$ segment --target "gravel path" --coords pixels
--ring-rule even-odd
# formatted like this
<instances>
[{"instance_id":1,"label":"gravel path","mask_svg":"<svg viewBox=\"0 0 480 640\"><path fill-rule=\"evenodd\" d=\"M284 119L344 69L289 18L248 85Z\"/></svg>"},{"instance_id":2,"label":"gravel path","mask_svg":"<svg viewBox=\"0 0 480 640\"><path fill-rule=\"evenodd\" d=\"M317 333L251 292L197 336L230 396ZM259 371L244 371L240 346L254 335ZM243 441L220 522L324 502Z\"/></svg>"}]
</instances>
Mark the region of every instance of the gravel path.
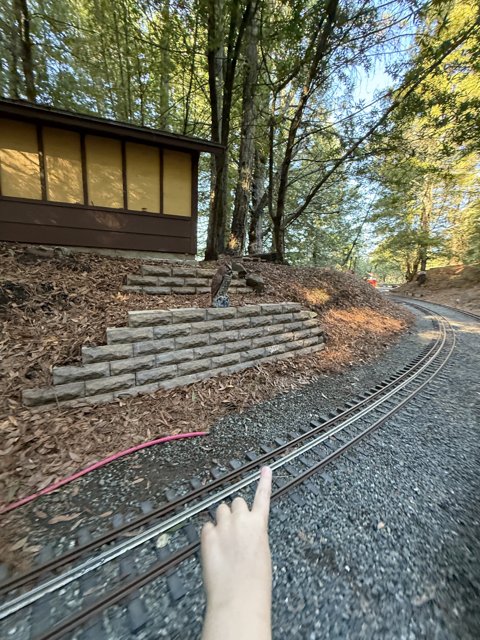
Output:
<instances>
[{"instance_id":1,"label":"gravel path","mask_svg":"<svg viewBox=\"0 0 480 640\"><path fill-rule=\"evenodd\" d=\"M273 617L274 639L360 638L377 639L394 638L477 639L480 635L480 505L478 498L480 491L479 465L480 457L479 421L480 409L479 352L480 325L444 309L443 314L451 319L458 332L458 342L445 379L438 379L435 394L422 393L382 427L360 448L367 456L358 455L358 462L341 461L324 479L317 477L314 481L320 491L317 497L302 487L295 500L288 496L273 509L271 521L271 541L274 569ZM159 624L148 624L140 638L198 638L204 606L198 562L192 560L180 572L180 577L189 584L189 593L173 608L162 586L148 588L147 603ZM311 387L296 395L297 403L290 416L299 411L303 392L307 416L312 400ZM279 418L255 409L265 422Z\"/></svg>"}]
</instances>

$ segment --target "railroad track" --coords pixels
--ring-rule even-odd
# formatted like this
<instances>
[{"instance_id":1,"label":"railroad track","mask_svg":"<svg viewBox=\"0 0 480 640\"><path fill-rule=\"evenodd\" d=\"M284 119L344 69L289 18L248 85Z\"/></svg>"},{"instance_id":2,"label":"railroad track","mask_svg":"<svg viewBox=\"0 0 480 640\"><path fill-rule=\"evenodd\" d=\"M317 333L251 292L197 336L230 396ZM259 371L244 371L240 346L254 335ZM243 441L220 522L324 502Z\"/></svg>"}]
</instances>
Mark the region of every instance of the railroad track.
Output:
<instances>
[{"instance_id":1,"label":"railroad track","mask_svg":"<svg viewBox=\"0 0 480 640\"><path fill-rule=\"evenodd\" d=\"M478 314L442 303L434 302L430 300L424 300L424 302L438 306L467 316L476 320L480 322L480 315ZM404 296L400 296L393 293L392 292L391 297L395 298L399 301L403 303L416 304L412 301L417 299L413 298Z\"/></svg>"},{"instance_id":2,"label":"railroad track","mask_svg":"<svg viewBox=\"0 0 480 640\"><path fill-rule=\"evenodd\" d=\"M355 397L341 409L313 420L298 433L290 434L289 442L278 440L271 446L264 446L259 454L249 452L246 462L231 461L231 469L202 486L186 487L166 504L95 538L87 534L76 548L46 562L25 574L12 577L0 585L0 595L6 599L0 607L0 636L31 640L51 640L62 638L87 626L85 638L107 637L100 614L117 603L122 603L128 619L125 623L132 633L146 624L147 615L138 590L161 577L165 580L174 600L186 593L175 577L175 569L198 551L200 526L212 516L212 510L221 502L230 500L241 491L245 497L253 493L261 466L268 464L274 470L273 503L287 493L304 483L312 492L319 490L308 480L342 455L349 456L353 447L378 428L432 381L447 364L455 345L455 335L446 318L409 300L408 304L430 315L437 336L405 367L366 393Z\"/></svg>"}]
</instances>

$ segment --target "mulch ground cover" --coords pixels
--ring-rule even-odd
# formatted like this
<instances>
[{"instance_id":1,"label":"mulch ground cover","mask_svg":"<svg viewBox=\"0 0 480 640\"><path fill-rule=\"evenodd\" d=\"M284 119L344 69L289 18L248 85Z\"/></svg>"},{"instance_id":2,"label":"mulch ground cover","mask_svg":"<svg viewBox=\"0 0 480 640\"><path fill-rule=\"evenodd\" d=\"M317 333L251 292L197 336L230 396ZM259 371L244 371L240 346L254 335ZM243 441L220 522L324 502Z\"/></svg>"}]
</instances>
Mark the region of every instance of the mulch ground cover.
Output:
<instances>
[{"instance_id":1,"label":"mulch ground cover","mask_svg":"<svg viewBox=\"0 0 480 640\"><path fill-rule=\"evenodd\" d=\"M318 354L255 367L234 375L218 377L183 388L118 401L108 405L67 410L56 407L46 411L30 410L21 404L21 390L52 384L52 366L81 363L81 346L105 344L105 327L126 325L128 310L156 308L209 307L209 296L154 296L121 292L126 274L139 272L140 261L83 254L43 256L32 254L24 245L0 244L0 373L2 380L0 395L1 459L0 487L3 504L32 493L113 453L162 435L207 429L226 413L241 410L255 403L307 383L321 373L336 372L377 356L410 325L412 318L406 311L388 301L370 286L354 276L331 269L293 267L254 263L248 269L262 274L266 284L264 294L231 295L231 305L239 305L263 302L296 301L317 312L327 336L327 348Z\"/></svg>"}]
</instances>

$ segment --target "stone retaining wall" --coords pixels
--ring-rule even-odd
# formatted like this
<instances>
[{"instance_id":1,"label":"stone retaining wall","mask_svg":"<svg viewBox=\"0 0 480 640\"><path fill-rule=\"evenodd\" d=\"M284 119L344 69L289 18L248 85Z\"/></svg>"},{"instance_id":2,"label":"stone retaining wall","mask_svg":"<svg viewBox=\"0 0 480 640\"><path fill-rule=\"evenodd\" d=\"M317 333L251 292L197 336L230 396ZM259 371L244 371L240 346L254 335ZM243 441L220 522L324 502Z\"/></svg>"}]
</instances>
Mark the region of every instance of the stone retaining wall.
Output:
<instances>
[{"instance_id":1,"label":"stone retaining wall","mask_svg":"<svg viewBox=\"0 0 480 640\"><path fill-rule=\"evenodd\" d=\"M283 303L224 308L191 308L168 310L131 311L128 315L128 327L107 328L107 345L82 348L82 366L53 367L53 387L24 390L23 401L27 406L50 406L55 405L70 407L110 402L119 397L126 397L189 384L213 376L233 373L260 363L298 355L309 354L324 347L324 337L314 312L303 310L298 303Z\"/></svg>"},{"instance_id":2,"label":"stone retaining wall","mask_svg":"<svg viewBox=\"0 0 480 640\"><path fill-rule=\"evenodd\" d=\"M215 269L204 269L194 266L177 266L173 264L164 264L160 265L142 265L140 274L132 274L127 276L126 286L121 287L123 291L161 295L181 294L188 295L210 293L210 286L211 280L216 271ZM241 279L234 272L229 291L233 293L253 293L252 289L246 285L245 280Z\"/></svg>"}]
</instances>

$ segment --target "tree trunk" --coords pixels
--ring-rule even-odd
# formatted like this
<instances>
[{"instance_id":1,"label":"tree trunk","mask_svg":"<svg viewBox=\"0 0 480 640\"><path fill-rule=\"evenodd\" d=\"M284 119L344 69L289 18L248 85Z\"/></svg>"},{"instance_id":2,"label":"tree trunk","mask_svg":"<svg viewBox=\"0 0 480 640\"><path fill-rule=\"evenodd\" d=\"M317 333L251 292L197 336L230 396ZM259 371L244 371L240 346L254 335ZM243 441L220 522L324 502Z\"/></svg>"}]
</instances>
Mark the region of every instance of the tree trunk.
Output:
<instances>
[{"instance_id":1,"label":"tree trunk","mask_svg":"<svg viewBox=\"0 0 480 640\"><path fill-rule=\"evenodd\" d=\"M20 97L19 87L20 85L20 80L18 70L19 44L19 37L20 33L16 18L17 14L16 5L17 0L13 0L12 13L12 25L10 30L11 38L10 53L8 67L8 77L9 97L16 99Z\"/></svg>"},{"instance_id":2,"label":"tree trunk","mask_svg":"<svg viewBox=\"0 0 480 640\"><path fill-rule=\"evenodd\" d=\"M244 250L247 214L252 188L255 150L254 146L255 124L255 96L258 73L258 53L257 49L258 31L258 23L255 17L246 32L245 65L246 67L243 86L241 139L239 154L239 168L231 230L228 246L228 253L235 255L242 255Z\"/></svg>"},{"instance_id":3,"label":"tree trunk","mask_svg":"<svg viewBox=\"0 0 480 640\"><path fill-rule=\"evenodd\" d=\"M132 77L131 58L132 58L130 45L129 28L131 21L127 3L125 3L123 7L123 25L125 44L126 83L126 99L127 105L126 109L128 116L128 120L132 122L133 116L132 86L131 88Z\"/></svg>"},{"instance_id":4,"label":"tree trunk","mask_svg":"<svg viewBox=\"0 0 480 640\"><path fill-rule=\"evenodd\" d=\"M250 220L248 254L259 254L263 252L263 223L265 203L265 170L266 160L257 149L255 153L255 164L252 188L252 208Z\"/></svg>"},{"instance_id":5,"label":"tree trunk","mask_svg":"<svg viewBox=\"0 0 480 640\"><path fill-rule=\"evenodd\" d=\"M433 193L433 189L432 180L428 177L425 179L424 190L422 197L421 214L420 222L421 228L421 241L419 249L419 254L420 270L425 271L427 267L428 253L430 241L430 223L432 211Z\"/></svg>"},{"instance_id":6,"label":"tree trunk","mask_svg":"<svg viewBox=\"0 0 480 640\"><path fill-rule=\"evenodd\" d=\"M342 266L346 266L351 261L352 255L359 241L365 225L368 219L372 205L371 204L366 214L362 220L360 225L357 231L350 247L342 263Z\"/></svg>"},{"instance_id":7,"label":"tree trunk","mask_svg":"<svg viewBox=\"0 0 480 640\"><path fill-rule=\"evenodd\" d=\"M312 93L312 89L318 81L318 75L329 46L330 38L335 26L338 4L338 0L328 0L325 9L326 14L320 21L314 54L309 67L306 81L303 87L289 128L283 160L280 169L280 176L277 197L276 211L274 217L278 219L274 224L280 227L284 227L285 212L289 173L293 157L298 132L301 126L304 112ZM284 246L276 246L275 250L280 257L284 255ZM285 229L283 229L282 237L284 241Z\"/></svg>"},{"instance_id":8,"label":"tree trunk","mask_svg":"<svg viewBox=\"0 0 480 640\"><path fill-rule=\"evenodd\" d=\"M407 260L406 271L406 281L408 282L412 282L416 276L418 271L418 268L420 263L420 259L416 258L411 265Z\"/></svg>"},{"instance_id":9,"label":"tree trunk","mask_svg":"<svg viewBox=\"0 0 480 640\"><path fill-rule=\"evenodd\" d=\"M220 142L222 135L221 127L222 97L221 88L223 84L223 57L224 21L223 17L224 7L224 0L208 0L207 4L208 14L208 52L207 56L211 115L211 136L213 141ZM218 230L223 239L224 228L222 229L221 221L223 213L221 209L226 199L221 195L223 190L218 183L220 179L223 181L225 158L219 158L225 153L213 155L211 161L211 176L210 209L205 260L213 260L217 259L219 251L223 251L223 240L219 238Z\"/></svg>"},{"instance_id":10,"label":"tree trunk","mask_svg":"<svg viewBox=\"0 0 480 640\"><path fill-rule=\"evenodd\" d=\"M208 232L207 245L205 255L205 260L216 260L220 254L224 253L225 243L225 231L228 177L228 157L226 149L216 154L214 160L214 168L215 172L213 190L213 202L211 202L211 213Z\"/></svg>"},{"instance_id":11,"label":"tree trunk","mask_svg":"<svg viewBox=\"0 0 480 640\"><path fill-rule=\"evenodd\" d=\"M195 57L195 53L197 46L199 19L199 13L198 10L195 14L195 23L192 47L192 52L189 73L189 80L187 93L185 101L185 109L183 129L183 134L187 135L189 129L190 117L190 108L193 86L195 70L195 65L196 61Z\"/></svg>"},{"instance_id":12,"label":"tree trunk","mask_svg":"<svg viewBox=\"0 0 480 640\"><path fill-rule=\"evenodd\" d=\"M285 230L278 216L274 216L272 220L273 228L272 232L273 236L273 251L276 255L276 262L281 263L285 263L285 257L284 253L285 249Z\"/></svg>"},{"instance_id":13,"label":"tree trunk","mask_svg":"<svg viewBox=\"0 0 480 640\"><path fill-rule=\"evenodd\" d=\"M230 7L230 17L225 58L225 69L222 94L217 83L216 64L217 52L223 40L219 38L218 30L222 31L220 19L223 15L225 5L224 0L208 0L208 63L210 98L212 121L212 136L214 140L222 143L224 150L216 155L215 162L216 173L213 204L211 209L205 259L214 260L224 251L225 243L225 231L227 214L228 164L228 147L230 135L230 124L236 68L245 31L249 26L256 9L257 0L247 0L242 15L240 9L240 0L231 0ZM220 116L220 96L222 97L221 112ZM220 8L223 14L217 15Z\"/></svg>"},{"instance_id":14,"label":"tree trunk","mask_svg":"<svg viewBox=\"0 0 480 640\"><path fill-rule=\"evenodd\" d=\"M164 130L168 129L170 101L170 66L171 66L169 49L170 47L170 0L163 0L161 12L161 16L162 22L160 44L161 42L160 81L160 107L159 127Z\"/></svg>"},{"instance_id":15,"label":"tree trunk","mask_svg":"<svg viewBox=\"0 0 480 640\"><path fill-rule=\"evenodd\" d=\"M124 64L122 46L120 39L120 30L118 17L116 9L116 3L112 3L111 5L114 29L114 36L118 59L118 66L120 78L120 84L119 91L117 91L117 97L121 96L121 100L117 102L120 115L123 121L128 121L128 98L126 78L126 74Z\"/></svg>"},{"instance_id":16,"label":"tree trunk","mask_svg":"<svg viewBox=\"0 0 480 640\"><path fill-rule=\"evenodd\" d=\"M20 36L20 47L22 64L25 80L25 85L27 100L34 103L36 100L36 92L33 68L33 57L32 53L33 47L30 32L30 17L27 0L14 0L14 8Z\"/></svg>"}]
</instances>

